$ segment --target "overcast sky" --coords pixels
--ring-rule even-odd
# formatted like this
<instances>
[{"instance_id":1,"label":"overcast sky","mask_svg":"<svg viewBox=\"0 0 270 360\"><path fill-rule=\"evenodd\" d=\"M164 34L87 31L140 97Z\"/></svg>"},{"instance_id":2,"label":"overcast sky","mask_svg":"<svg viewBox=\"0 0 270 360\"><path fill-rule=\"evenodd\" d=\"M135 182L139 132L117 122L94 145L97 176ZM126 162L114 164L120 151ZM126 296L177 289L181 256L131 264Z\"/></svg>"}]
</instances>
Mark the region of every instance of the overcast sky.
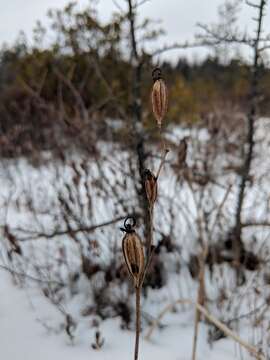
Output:
<instances>
[{"instance_id":1,"label":"overcast sky","mask_svg":"<svg viewBox=\"0 0 270 360\"><path fill-rule=\"evenodd\" d=\"M162 25L166 32L166 36L162 37L162 42L167 43L178 41L183 41L186 39L191 39L194 34L197 31L196 24L198 22L206 23L213 22L217 19L217 7L225 1L223 0L152 0L143 5L140 17L144 16L161 20ZM36 21L40 20L46 25L46 13L49 8L62 8L68 1L66 0L0 0L0 45L4 42L12 43L15 39L21 29L31 38L31 33ZM107 20L116 8L112 0L99 0L98 11L101 19ZM252 31L254 25L251 19L252 13L250 9L243 5L243 10L240 14L240 22L241 28L247 29ZM189 57L200 56L203 50L188 50ZM270 8L265 19L266 29L270 32ZM79 6L83 6L89 2L86 0L78 0ZM118 0L119 4L124 5L125 0ZM175 52L171 52L169 56L176 57Z\"/></svg>"}]
</instances>

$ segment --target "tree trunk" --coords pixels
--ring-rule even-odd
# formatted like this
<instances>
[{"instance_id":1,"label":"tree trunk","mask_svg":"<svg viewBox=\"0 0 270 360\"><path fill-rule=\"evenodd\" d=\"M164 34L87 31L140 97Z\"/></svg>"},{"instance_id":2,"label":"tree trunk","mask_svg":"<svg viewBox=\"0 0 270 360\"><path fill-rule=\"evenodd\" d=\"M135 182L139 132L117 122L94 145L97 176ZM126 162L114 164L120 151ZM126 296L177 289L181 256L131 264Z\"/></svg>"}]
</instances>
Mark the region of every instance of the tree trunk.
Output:
<instances>
[{"instance_id":1,"label":"tree trunk","mask_svg":"<svg viewBox=\"0 0 270 360\"><path fill-rule=\"evenodd\" d=\"M248 129L247 138L246 142L248 145L248 149L244 160L238 194L237 203L235 222L233 247L235 255L236 264L239 266L240 262L241 251L243 247L242 238L242 215L244 203L246 189L250 173L252 160L253 156L254 140L254 125L257 113L258 89L258 81L259 59L260 55L259 46L261 38L263 15L264 17L264 7L266 4L266 0L261 0L258 7L259 11L257 22L256 38L254 39L253 54L252 76L250 89L249 106L249 110L247 115Z\"/></svg>"}]
</instances>

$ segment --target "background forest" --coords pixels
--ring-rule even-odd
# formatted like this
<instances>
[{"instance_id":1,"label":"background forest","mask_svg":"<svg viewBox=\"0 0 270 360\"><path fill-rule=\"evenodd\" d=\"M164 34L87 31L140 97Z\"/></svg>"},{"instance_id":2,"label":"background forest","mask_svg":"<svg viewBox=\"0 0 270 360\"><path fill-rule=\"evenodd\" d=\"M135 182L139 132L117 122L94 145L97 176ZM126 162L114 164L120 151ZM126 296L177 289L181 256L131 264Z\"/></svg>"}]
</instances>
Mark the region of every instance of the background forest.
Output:
<instances>
[{"instance_id":1,"label":"background forest","mask_svg":"<svg viewBox=\"0 0 270 360\"><path fill-rule=\"evenodd\" d=\"M101 21L94 0L82 9L74 2L61 9L48 11L49 27L38 22L30 40L21 32L13 45L3 45L0 51L0 335L0 355L6 360L26 359L111 359L113 355L120 359L133 358L133 335L141 329L140 359L206 359L270 359L269 310L270 296L269 209L270 77L269 62L270 36L264 30L264 22L269 6L265 0L243 1L226 1L218 9L216 23L198 24L196 37L187 41L179 34L179 42L165 45L161 42L163 30L153 19L141 19L146 1L124 0L115 3L115 11L108 22ZM122 239L127 229L125 219L129 216L136 221L136 233L141 238L147 269L142 286L139 323L137 297L128 273L126 253L122 254ZM237 16L242 7L250 7L254 15L250 29L243 28ZM168 90L168 109L154 97L155 85L164 81ZM207 57L192 59L184 53L190 48L207 49ZM148 179L157 193L157 199L149 197ZM180 50L176 60L169 60L170 50ZM14 345L8 341L12 333ZM163 113L159 121L157 111ZM156 119L163 124L157 127ZM156 78L157 71L163 74Z\"/></svg>"}]
</instances>

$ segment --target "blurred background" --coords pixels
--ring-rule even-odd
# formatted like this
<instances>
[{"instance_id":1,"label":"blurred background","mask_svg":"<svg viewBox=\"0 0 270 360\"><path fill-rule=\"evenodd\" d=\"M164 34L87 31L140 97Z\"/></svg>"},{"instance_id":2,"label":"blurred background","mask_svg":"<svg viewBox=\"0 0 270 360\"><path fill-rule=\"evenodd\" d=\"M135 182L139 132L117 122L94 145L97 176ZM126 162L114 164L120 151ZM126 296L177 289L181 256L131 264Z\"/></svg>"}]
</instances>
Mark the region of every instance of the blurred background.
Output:
<instances>
[{"instance_id":1,"label":"blurred background","mask_svg":"<svg viewBox=\"0 0 270 360\"><path fill-rule=\"evenodd\" d=\"M216 0L207 1L143 0L33 1L11 0L0 4L0 309L0 337L3 341L0 352L5 360L19 360L23 351L25 360L44 359L111 359L112 355L124 360L132 357L135 323L135 295L122 254L123 222L130 213L137 219L136 230L146 248L151 234L151 213L148 207L145 185L145 168L157 173L160 162L164 162L158 181L158 195L153 216L153 244L155 248L142 291L142 335L141 354L143 358L198 359L267 359L270 355L269 318L270 284L269 258L270 108L270 11L268 1ZM151 72L160 68L169 93L168 110L159 131L152 109L151 95L154 82ZM202 307L209 315L198 315L194 303ZM163 158L164 143L169 150L167 157Z\"/></svg>"}]
</instances>

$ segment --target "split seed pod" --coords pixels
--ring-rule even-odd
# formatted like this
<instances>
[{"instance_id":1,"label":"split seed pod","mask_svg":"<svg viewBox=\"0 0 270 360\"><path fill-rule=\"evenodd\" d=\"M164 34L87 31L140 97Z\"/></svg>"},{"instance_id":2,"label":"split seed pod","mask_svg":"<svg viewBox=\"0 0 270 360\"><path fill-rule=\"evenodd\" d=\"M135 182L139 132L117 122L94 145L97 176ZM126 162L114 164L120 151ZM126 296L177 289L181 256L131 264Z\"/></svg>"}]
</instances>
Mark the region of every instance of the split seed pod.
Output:
<instances>
[{"instance_id":1,"label":"split seed pod","mask_svg":"<svg viewBox=\"0 0 270 360\"><path fill-rule=\"evenodd\" d=\"M162 122L164 118L168 108L168 92L167 87L164 81L161 77L161 69L157 68L153 70L152 75L154 82L152 89L151 99L152 101L152 109L158 125L158 127L161 127Z\"/></svg>"},{"instance_id":2,"label":"split seed pod","mask_svg":"<svg viewBox=\"0 0 270 360\"><path fill-rule=\"evenodd\" d=\"M150 206L152 207L154 204L156 200L157 196L157 180L154 174L148 169L147 168L144 172L144 181L145 189L148 201Z\"/></svg>"},{"instance_id":3,"label":"split seed pod","mask_svg":"<svg viewBox=\"0 0 270 360\"><path fill-rule=\"evenodd\" d=\"M129 272L134 281L134 285L137 289L140 286L144 271L144 254L142 242L140 238L135 231L131 232L127 232L122 241L122 249L125 261Z\"/></svg>"}]
</instances>

